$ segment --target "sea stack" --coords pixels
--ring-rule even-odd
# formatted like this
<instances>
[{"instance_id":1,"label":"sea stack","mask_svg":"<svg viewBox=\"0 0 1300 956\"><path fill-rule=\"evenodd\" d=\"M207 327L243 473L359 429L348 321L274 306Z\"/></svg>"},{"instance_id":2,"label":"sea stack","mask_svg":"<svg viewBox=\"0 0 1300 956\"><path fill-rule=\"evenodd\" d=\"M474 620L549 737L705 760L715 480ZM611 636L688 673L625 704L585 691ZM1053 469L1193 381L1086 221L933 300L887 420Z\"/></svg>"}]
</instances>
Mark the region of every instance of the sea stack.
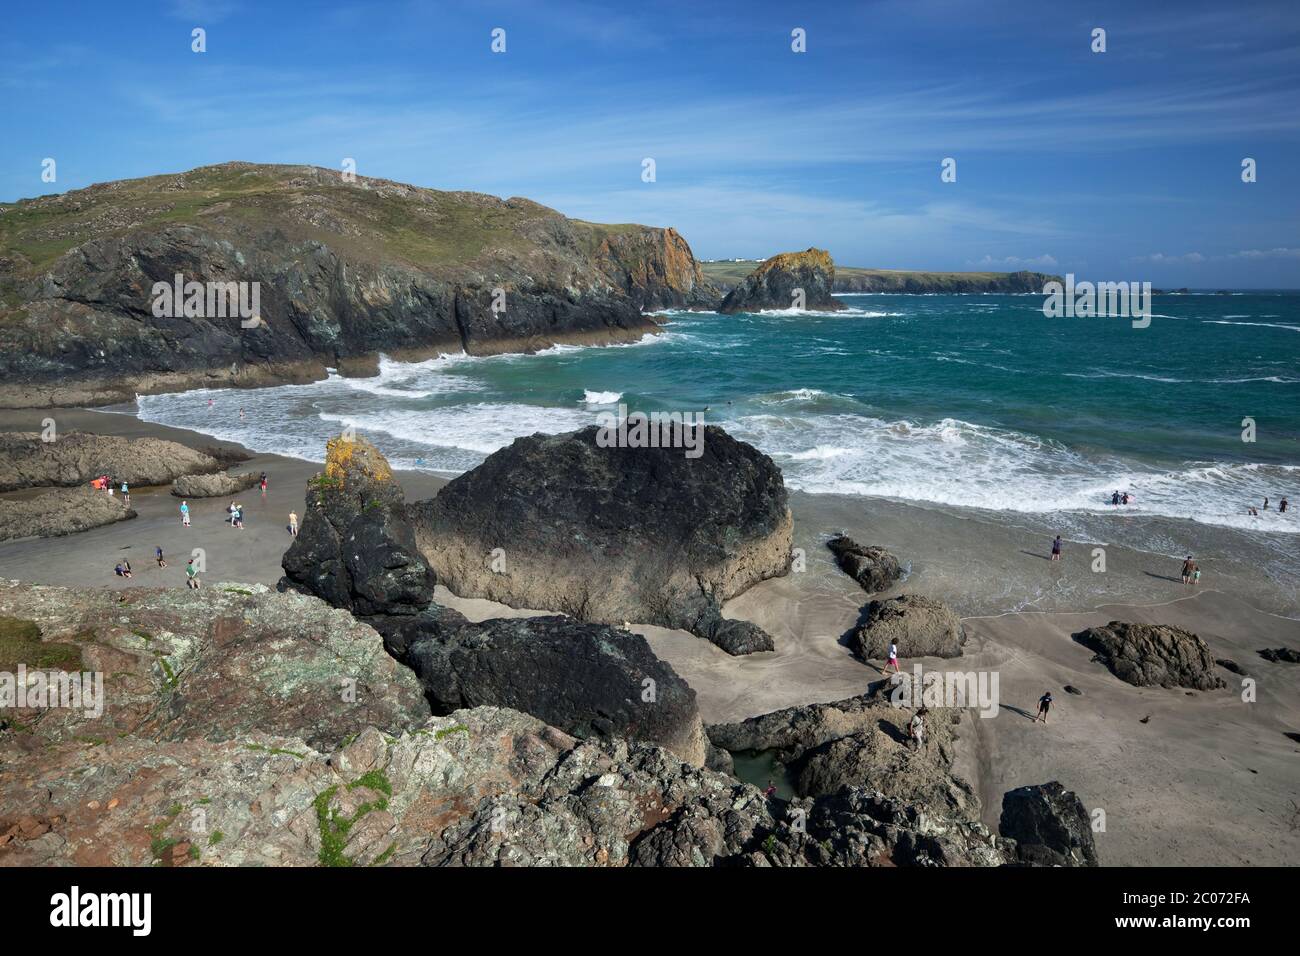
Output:
<instances>
[{"instance_id":1,"label":"sea stack","mask_svg":"<svg viewBox=\"0 0 1300 956\"><path fill-rule=\"evenodd\" d=\"M844 304L833 298L831 294L835 279L835 266L829 253L816 247L801 252L781 253L766 260L727 295L717 311L726 314L772 310L796 309L818 311L833 311L845 308Z\"/></svg>"}]
</instances>

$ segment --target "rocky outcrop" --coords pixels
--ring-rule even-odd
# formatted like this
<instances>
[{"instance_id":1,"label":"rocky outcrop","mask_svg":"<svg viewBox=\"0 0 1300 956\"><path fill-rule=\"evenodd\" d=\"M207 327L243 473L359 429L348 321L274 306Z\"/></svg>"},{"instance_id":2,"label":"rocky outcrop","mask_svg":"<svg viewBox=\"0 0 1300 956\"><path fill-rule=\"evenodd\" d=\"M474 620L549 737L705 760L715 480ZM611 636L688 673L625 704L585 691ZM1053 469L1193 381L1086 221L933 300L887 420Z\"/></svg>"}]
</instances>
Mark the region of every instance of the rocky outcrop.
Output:
<instances>
[{"instance_id":1,"label":"rocky outcrop","mask_svg":"<svg viewBox=\"0 0 1300 956\"><path fill-rule=\"evenodd\" d=\"M1202 690L1210 690L1224 687L1226 682L1215 673L1215 659L1204 641L1196 635L1174 626L1113 621L1102 627L1093 627L1072 636L1074 640L1096 652L1094 659L1105 665L1118 678L1135 686L1181 687Z\"/></svg>"},{"instance_id":2,"label":"rocky outcrop","mask_svg":"<svg viewBox=\"0 0 1300 956\"><path fill-rule=\"evenodd\" d=\"M858 583L867 593L876 593L889 589L902 578L902 570L897 559L884 548L860 545L847 535L839 534L829 540L826 544L835 556L838 566Z\"/></svg>"},{"instance_id":3,"label":"rocky outcrop","mask_svg":"<svg viewBox=\"0 0 1300 956\"><path fill-rule=\"evenodd\" d=\"M30 498L0 498L0 541L28 537L50 537L66 535L136 517L136 512L127 506L121 497L86 488L48 491Z\"/></svg>"},{"instance_id":4,"label":"rocky outcrop","mask_svg":"<svg viewBox=\"0 0 1300 956\"><path fill-rule=\"evenodd\" d=\"M84 484L103 475L109 475L117 485L124 481L133 486L166 484L183 475L219 471L224 465L211 455L174 442L151 438L128 438L77 432L55 432L53 441L44 441L39 433L0 432L0 491L49 486L69 487Z\"/></svg>"},{"instance_id":5,"label":"rocky outcrop","mask_svg":"<svg viewBox=\"0 0 1300 956\"><path fill-rule=\"evenodd\" d=\"M978 819L980 802L970 785L952 771L960 709L930 709L924 714L925 744L918 752L909 743L908 726L917 709L893 704L883 681L867 694L830 703L795 706L735 723L709 725L706 729L711 745L733 753L769 753L787 769L799 795L819 798L853 787L886 793L905 802L924 805L934 812L973 821Z\"/></svg>"},{"instance_id":6,"label":"rocky outcrop","mask_svg":"<svg viewBox=\"0 0 1300 956\"><path fill-rule=\"evenodd\" d=\"M719 298L681 237L672 230L627 225L607 226L574 220L526 199L432 190L312 167L227 163L178 174L114 182L0 207L0 406L102 405L157 391L302 382L325 378L325 367L362 368L379 353L421 358L446 351L476 354L534 350L563 342L600 344L635 340L659 328L642 310L671 307L712 307ZM174 285L176 276L200 285L202 305L183 290L182 303L168 306L155 289Z\"/></svg>"},{"instance_id":7,"label":"rocky outcrop","mask_svg":"<svg viewBox=\"0 0 1300 956\"><path fill-rule=\"evenodd\" d=\"M1300 663L1300 651L1291 648L1283 647L1272 649L1263 649L1258 652L1261 657L1270 662Z\"/></svg>"},{"instance_id":8,"label":"rocky outcrop","mask_svg":"<svg viewBox=\"0 0 1300 956\"><path fill-rule=\"evenodd\" d=\"M607 626L589 624L562 617L502 618L474 624L445 609L397 622L388 627L389 647L418 675L436 714L487 704L522 710L578 738L619 737L660 745L694 766L705 765L707 743L694 692L668 664L656 657L643 637Z\"/></svg>"},{"instance_id":9,"label":"rocky outcrop","mask_svg":"<svg viewBox=\"0 0 1300 956\"><path fill-rule=\"evenodd\" d=\"M232 495L257 486L260 480L260 474L249 472L233 475L221 472L213 474L181 476L172 482L171 495L187 499L191 498L222 497Z\"/></svg>"},{"instance_id":10,"label":"rocky outcrop","mask_svg":"<svg viewBox=\"0 0 1300 956\"><path fill-rule=\"evenodd\" d=\"M46 707L47 700L27 696L28 707L0 707L9 725L3 746L34 754L62 742L84 751L88 742L100 744L126 736L145 741L234 740L256 733L295 737L315 748L335 748L368 723L394 735L420 726L431 713L414 675L391 659L375 630L311 597L275 594L261 585L206 584L199 592L182 587L183 571L176 569L176 588L117 591L0 584L0 673L15 674L22 663L32 681L38 672L95 673L102 675L102 695L83 697L81 707Z\"/></svg>"},{"instance_id":11,"label":"rocky outcrop","mask_svg":"<svg viewBox=\"0 0 1300 956\"><path fill-rule=\"evenodd\" d=\"M307 506L299 533L281 560L286 574L281 587L319 596L332 605L363 615L414 615L432 602L436 578L416 546L403 493L381 452L362 438L341 437L328 441L324 471L309 481Z\"/></svg>"},{"instance_id":12,"label":"rocky outcrop","mask_svg":"<svg viewBox=\"0 0 1300 956\"><path fill-rule=\"evenodd\" d=\"M717 310L724 314L798 308L813 311L841 310L846 306L831 295L835 280L835 266L829 254L823 250L811 248L802 252L779 254L768 259L725 296Z\"/></svg>"},{"instance_id":13,"label":"rocky outcrop","mask_svg":"<svg viewBox=\"0 0 1300 956\"><path fill-rule=\"evenodd\" d=\"M940 294L1041 294L1046 283L1052 281L1064 282L1063 277L1028 271L1005 272L934 272L911 270L868 269L837 266L831 292L842 293ZM724 291L736 288L759 263L755 261L720 260L701 263L705 278Z\"/></svg>"},{"instance_id":14,"label":"rocky outcrop","mask_svg":"<svg viewBox=\"0 0 1300 956\"><path fill-rule=\"evenodd\" d=\"M49 748L17 771L0 775L0 865L159 865L616 866L1001 865L1015 849L980 826L859 789L777 810L754 788L717 773L687 766L660 749L613 740L579 741L517 711L483 707L435 719L392 738L370 727L333 751L316 751L297 738L257 734L224 742L196 739L158 744L130 736L92 747L66 742ZM0 734L0 761L13 756Z\"/></svg>"},{"instance_id":15,"label":"rocky outcrop","mask_svg":"<svg viewBox=\"0 0 1300 956\"><path fill-rule=\"evenodd\" d=\"M701 456L688 459L681 448L600 447L597 426L572 433L523 437L443 487L435 498L411 506L418 544L441 583L459 596L485 598L517 607L560 611L580 620L614 625L630 621L688 630L735 654L772 649L771 638L753 623L722 618L721 605L759 581L788 572L793 524L781 473L771 459L717 427L704 427Z\"/></svg>"},{"instance_id":16,"label":"rocky outcrop","mask_svg":"<svg viewBox=\"0 0 1300 956\"><path fill-rule=\"evenodd\" d=\"M487 703L522 710L579 737L613 735L660 744L694 765L703 765L706 745L694 692L652 652L643 637L610 627L557 618L503 619L475 623L433 601L436 576L416 547L405 497L382 454L365 440L338 438L327 443L326 469L309 483L308 508L299 534L283 558L284 588L313 594L361 616L382 634L389 653L414 670L437 714Z\"/></svg>"},{"instance_id":17,"label":"rocky outcrop","mask_svg":"<svg viewBox=\"0 0 1300 956\"><path fill-rule=\"evenodd\" d=\"M930 656L948 658L960 656L965 639L965 632L959 617L944 602L918 595L904 595L884 601L871 601L866 610L866 620L852 633L853 648L863 660L881 659L887 657L890 643L896 643L900 657L910 658Z\"/></svg>"},{"instance_id":18,"label":"rocky outcrop","mask_svg":"<svg viewBox=\"0 0 1300 956\"><path fill-rule=\"evenodd\" d=\"M1015 841L1016 857L1021 864L1032 866L1098 866L1098 859L1089 816L1081 800L1054 780L1045 784L1020 787L1004 794L999 830L1003 837Z\"/></svg>"}]
</instances>

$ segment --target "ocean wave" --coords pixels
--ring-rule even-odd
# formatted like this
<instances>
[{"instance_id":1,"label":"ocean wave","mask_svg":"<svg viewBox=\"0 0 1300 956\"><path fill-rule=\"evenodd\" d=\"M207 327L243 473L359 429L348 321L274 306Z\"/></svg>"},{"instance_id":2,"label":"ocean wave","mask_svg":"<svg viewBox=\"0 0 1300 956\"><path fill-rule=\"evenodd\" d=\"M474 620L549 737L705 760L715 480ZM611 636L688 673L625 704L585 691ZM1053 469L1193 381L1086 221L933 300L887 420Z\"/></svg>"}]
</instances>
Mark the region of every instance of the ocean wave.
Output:
<instances>
[{"instance_id":1,"label":"ocean wave","mask_svg":"<svg viewBox=\"0 0 1300 956\"><path fill-rule=\"evenodd\" d=\"M1201 320L1202 324L1209 324L1235 326L1246 326L1276 328L1296 331L1300 331L1300 325L1294 325L1278 323L1242 322L1236 321L1214 320Z\"/></svg>"},{"instance_id":2,"label":"ocean wave","mask_svg":"<svg viewBox=\"0 0 1300 956\"><path fill-rule=\"evenodd\" d=\"M623 392L611 391L602 391L584 390L583 404L592 405L609 405L617 403L623 396Z\"/></svg>"}]
</instances>

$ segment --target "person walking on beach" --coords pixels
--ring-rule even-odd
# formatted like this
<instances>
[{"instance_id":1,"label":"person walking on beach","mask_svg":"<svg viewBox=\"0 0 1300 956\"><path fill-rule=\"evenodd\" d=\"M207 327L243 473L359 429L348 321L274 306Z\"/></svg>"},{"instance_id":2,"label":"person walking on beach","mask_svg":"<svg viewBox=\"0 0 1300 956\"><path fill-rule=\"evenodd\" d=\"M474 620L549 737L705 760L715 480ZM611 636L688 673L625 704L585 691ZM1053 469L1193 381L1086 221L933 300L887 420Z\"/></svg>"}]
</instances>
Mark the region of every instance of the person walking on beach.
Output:
<instances>
[{"instance_id":1,"label":"person walking on beach","mask_svg":"<svg viewBox=\"0 0 1300 956\"><path fill-rule=\"evenodd\" d=\"M243 531L242 507L240 504L236 503L232 506L232 526Z\"/></svg>"},{"instance_id":2,"label":"person walking on beach","mask_svg":"<svg viewBox=\"0 0 1300 956\"><path fill-rule=\"evenodd\" d=\"M1193 586L1198 585L1201 576L1201 572L1199 566L1196 562L1192 562L1192 567L1191 582Z\"/></svg>"},{"instance_id":3,"label":"person walking on beach","mask_svg":"<svg viewBox=\"0 0 1300 956\"><path fill-rule=\"evenodd\" d=\"M1062 540L1059 534L1055 538L1052 545L1051 558L1052 561L1059 561L1061 557L1061 552Z\"/></svg>"},{"instance_id":4,"label":"person walking on beach","mask_svg":"<svg viewBox=\"0 0 1300 956\"><path fill-rule=\"evenodd\" d=\"M185 571L187 578L187 586L191 589L200 589L200 582L198 576L198 569L194 564L194 560L192 557L187 564Z\"/></svg>"},{"instance_id":5,"label":"person walking on beach","mask_svg":"<svg viewBox=\"0 0 1300 956\"><path fill-rule=\"evenodd\" d=\"M1048 713L1053 700L1052 694L1049 690L1039 699L1038 706L1038 711L1034 721L1037 722L1041 719L1044 724L1047 722Z\"/></svg>"},{"instance_id":6,"label":"person walking on beach","mask_svg":"<svg viewBox=\"0 0 1300 956\"><path fill-rule=\"evenodd\" d=\"M298 536L298 517L295 512L291 511L289 515L289 524L288 526L291 536Z\"/></svg>"},{"instance_id":7,"label":"person walking on beach","mask_svg":"<svg viewBox=\"0 0 1300 956\"><path fill-rule=\"evenodd\" d=\"M125 504L129 506L130 496L128 483L124 480L121 485L121 491Z\"/></svg>"},{"instance_id":8,"label":"person walking on beach","mask_svg":"<svg viewBox=\"0 0 1300 956\"><path fill-rule=\"evenodd\" d=\"M190 512L187 501L182 501L180 509L183 527L190 527Z\"/></svg>"},{"instance_id":9,"label":"person walking on beach","mask_svg":"<svg viewBox=\"0 0 1300 956\"><path fill-rule=\"evenodd\" d=\"M167 566L161 546L156 546L156 560L159 568L166 568Z\"/></svg>"},{"instance_id":10,"label":"person walking on beach","mask_svg":"<svg viewBox=\"0 0 1300 956\"><path fill-rule=\"evenodd\" d=\"M1182 583L1186 585L1190 583L1192 574L1195 569L1195 565L1192 556L1188 555L1184 562L1181 572Z\"/></svg>"},{"instance_id":11,"label":"person walking on beach","mask_svg":"<svg viewBox=\"0 0 1300 956\"><path fill-rule=\"evenodd\" d=\"M267 492L267 474L263 471L260 477L260 488L262 497L265 497Z\"/></svg>"},{"instance_id":12,"label":"person walking on beach","mask_svg":"<svg viewBox=\"0 0 1300 956\"><path fill-rule=\"evenodd\" d=\"M900 673L899 663L898 665L897 647L895 643L891 641L888 651L888 657L886 665L882 670L882 674L892 666L895 673Z\"/></svg>"}]
</instances>

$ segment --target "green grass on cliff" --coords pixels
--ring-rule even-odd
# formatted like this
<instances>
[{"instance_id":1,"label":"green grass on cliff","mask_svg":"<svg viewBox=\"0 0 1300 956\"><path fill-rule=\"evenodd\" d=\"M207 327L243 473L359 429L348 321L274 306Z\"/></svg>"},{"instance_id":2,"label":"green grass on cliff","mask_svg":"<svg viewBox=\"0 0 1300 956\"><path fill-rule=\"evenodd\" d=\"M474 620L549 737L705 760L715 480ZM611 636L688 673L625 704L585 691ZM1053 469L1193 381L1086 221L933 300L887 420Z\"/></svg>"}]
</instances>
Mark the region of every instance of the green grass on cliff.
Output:
<instances>
[{"instance_id":1,"label":"green grass on cliff","mask_svg":"<svg viewBox=\"0 0 1300 956\"><path fill-rule=\"evenodd\" d=\"M75 671L80 670L82 663L81 649L78 645L42 641L40 627L33 621L9 617L0 617L0 672L15 673L20 663L26 665L28 670L56 670Z\"/></svg>"},{"instance_id":2,"label":"green grass on cliff","mask_svg":"<svg viewBox=\"0 0 1300 956\"><path fill-rule=\"evenodd\" d=\"M940 291L946 288L959 289L970 282L990 282L1003 279L1009 273L995 272L940 272L909 270L871 269L851 267L843 267L836 265L835 272L837 280L853 277L873 277L890 284L901 284L910 280L921 283ZM706 278L720 285L728 287L736 285L761 264L759 260L701 262L701 268Z\"/></svg>"},{"instance_id":3,"label":"green grass on cliff","mask_svg":"<svg viewBox=\"0 0 1300 956\"><path fill-rule=\"evenodd\" d=\"M357 260L376 263L397 260L422 269L452 270L536 255L538 236L545 238L553 230L548 221L564 222L556 211L524 199L503 200L481 194L441 191L373 182L345 183L338 171L302 167L230 163L174 174L100 184L67 193L0 205L0 257L18 256L18 274L42 273L67 251L90 239L112 237L176 224L199 225L221 238L275 230L292 241L319 240ZM590 252L605 238L643 229L633 224L603 225L571 220L568 242Z\"/></svg>"}]
</instances>

